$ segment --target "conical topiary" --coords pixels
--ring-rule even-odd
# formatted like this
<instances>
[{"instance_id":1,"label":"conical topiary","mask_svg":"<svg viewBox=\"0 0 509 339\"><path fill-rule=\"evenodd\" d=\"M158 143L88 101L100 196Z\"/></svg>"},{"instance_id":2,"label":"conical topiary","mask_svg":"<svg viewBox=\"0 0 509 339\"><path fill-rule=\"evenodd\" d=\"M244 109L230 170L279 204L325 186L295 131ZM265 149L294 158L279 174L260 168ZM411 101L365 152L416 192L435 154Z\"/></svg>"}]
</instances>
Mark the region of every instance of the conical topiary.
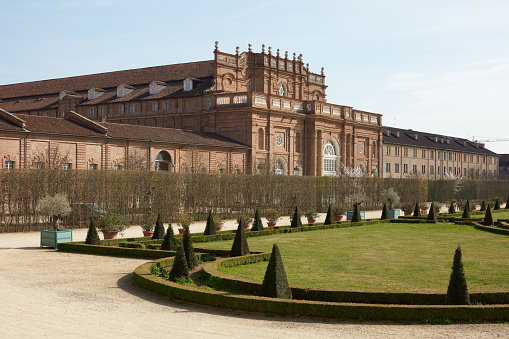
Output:
<instances>
[{"instance_id":1,"label":"conical topiary","mask_svg":"<svg viewBox=\"0 0 509 339\"><path fill-rule=\"evenodd\" d=\"M176 238L175 237L173 229L171 223L169 223L169 225L166 231L166 234L163 241L161 245L161 250L174 251L177 249L177 245L178 243Z\"/></svg>"},{"instance_id":2,"label":"conical topiary","mask_svg":"<svg viewBox=\"0 0 509 339\"><path fill-rule=\"evenodd\" d=\"M86 238L85 243L85 244L94 245L98 245L100 244L100 240L95 222L93 218L91 218L90 221L89 227Z\"/></svg>"},{"instance_id":3,"label":"conical topiary","mask_svg":"<svg viewBox=\"0 0 509 339\"><path fill-rule=\"evenodd\" d=\"M300 214L298 211L298 207L296 206L295 210L291 224L291 226L292 228L297 227L302 227L301 215Z\"/></svg>"},{"instance_id":4,"label":"conical topiary","mask_svg":"<svg viewBox=\"0 0 509 339\"><path fill-rule=\"evenodd\" d=\"M383 205L381 218L379 219L384 220L389 219L389 217L387 207L385 202Z\"/></svg>"},{"instance_id":5,"label":"conical topiary","mask_svg":"<svg viewBox=\"0 0 509 339\"><path fill-rule=\"evenodd\" d=\"M188 267L189 269L193 269L198 264L197 261L194 251L194 249L192 241L190 234L189 227L187 227L183 236L183 245Z\"/></svg>"},{"instance_id":6,"label":"conical topiary","mask_svg":"<svg viewBox=\"0 0 509 339\"><path fill-rule=\"evenodd\" d=\"M160 214L158 214L156 224L153 235L152 234L152 239L163 239L165 235L165 232L162 220Z\"/></svg>"},{"instance_id":7,"label":"conical topiary","mask_svg":"<svg viewBox=\"0 0 509 339\"><path fill-rule=\"evenodd\" d=\"M175 281L180 278L190 279L189 269L187 264L186 255L182 244L180 244L177 249L177 251L169 277L169 281Z\"/></svg>"},{"instance_id":8,"label":"conical topiary","mask_svg":"<svg viewBox=\"0 0 509 339\"><path fill-rule=\"evenodd\" d=\"M421 215L420 207L418 202L416 202L413 213L414 218L415 217L420 217Z\"/></svg>"},{"instance_id":9,"label":"conical topiary","mask_svg":"<svg viewBox=\"0 0 509 339\"><path fill-rule=\"evenodd\" d=\"M480 211L486 211L486 202L484 201L482 201L480 209Z\"/></svg>"},{"instance_id":10,"label":"conical topiary","mask_svg":"<svg viewBox=\"0 0 509 339\"><path fill-rule=\"evenodd\" d=\"M485 217L483 223L483 225L488 226L492 226L493 224L493 219L491 211L489 204L486 210Z\"/></svg>"},{"instance_id":11,"label":"conical topiary","mask_svg":"<svg viewBox=\"0 0 509 339\"><path fill-rule=\"evenodd\" d=\"M324 225L331 225L335 223L333 217L332 208L330 204L329 205L328 209L324 223Z\"/></svg>"},{"instance_id":12,"label":"conical topiary","mask_svg":"<svg viewBox=\"0 0 509 339\"><path fill-rule=\"evenodd\" d=\"M209 211L209 215L208 216L204 233L204 235L214 235L216 234L215 225L212 213L212 211Z\"/></svg>"},{"instance_id":13,"label":"conical topiary","mask_svg":"<svg viewBox=\"0 0 509 339\"><path fill-rule=\"evenodd\" d=\"M274 244L273 247L272 252L263 281L260 293L261 296L268 297L276 298L291 299L292 295L291 290L289 285L280 253L277 244Z\"/></svg>"},{"instance_id":14,"label":"conical topiary","mask_svg":"<svg viewBox=\"0 0 509 339\"><path fill-rule=\"evenodd\" d=\"M437 218L435 206L433 202L432 203L430 207L429 212L427 219L428 220L432 220L437 221Z\"/></svg>"},{"instance_id":15,"label":"conical topiary","mask_svg":"<svg viewBox=\"0 0 509 339\"><path fill-rule=\"evenodd\" d=\"M462 260L462 253L459 244L455 253L453 262L452 271L447 292L446 300L447 304L452 305L470 305L470 299L465 275Z\"/></svg>"},{"instance_id":16,"label":"conical topiary","mask_svg":"<svg viewBox=\"0 0 509 339\"><path fill-rule=\"evenodd\" d=\"M449 205L448 213L451 214L455 213L455 206L454 202L451 202L450 207Z\"/></svg>"},{"instance_id":17,"label":"conical topiary","mask_svg":"<svg viewBox=\"0 0 509 339\"><path fill-rule=\"evenodd\" d=\"M260 214L259 209L257 208L255 213L254 220L252 226L251 231L260 231L263 229L263 225Z\"/></svg>"},{"instance_id":18,"label":"conical topiary","mask_svg":"<svg viewBox=\"0 0 509 339\"><path fill-rule=\"evenodd\" d=\"M470 204L468 198L466 204L465 202L464 210L462 216L462 218L470 218Z\"/></svg>"},{"instance_id":19,"label":"conical topiary","mask_svg":"<svg viewBox=\"0 0 509 339\"><path fill-rule=\"evenodd\" d=\"M499 210L500 208L499 200L497 199L495 199L495 204L493 210Z\"/></svg>"},{"instance_id":20,"label":"conical topiary","mask_svg":"<svg viewBox=\"0 0 509 339\"><path fill-rule=\"evenodd\" d=\"M243 256L249 254L249 249L243 225L242 226L242 221L239 221L239 224L237 229L235 238L231 249L230 256L230 257Z\"/></svg>"},{"instance_id":21,"label":"conical topiary","mask_svg":"<svg viewBox=\"0 0 509 339\"><path fill-rule=\"evenodd\" d=\"M360 211L358 206L359 204L360 203L355 203L354 206L353 216L352 217L351 222L361 222L362 218L361 217Z\"/></svg>"},{"instance_id":22,"label":"conical topiary","mask_svg":"<svg viewBox=\"0 0 509 339\"><path fill-rule=\"evenodd\" d=\"M505 207L505 209L509 209L509 197L508 197Z\"/></svg>"}]
</instances>

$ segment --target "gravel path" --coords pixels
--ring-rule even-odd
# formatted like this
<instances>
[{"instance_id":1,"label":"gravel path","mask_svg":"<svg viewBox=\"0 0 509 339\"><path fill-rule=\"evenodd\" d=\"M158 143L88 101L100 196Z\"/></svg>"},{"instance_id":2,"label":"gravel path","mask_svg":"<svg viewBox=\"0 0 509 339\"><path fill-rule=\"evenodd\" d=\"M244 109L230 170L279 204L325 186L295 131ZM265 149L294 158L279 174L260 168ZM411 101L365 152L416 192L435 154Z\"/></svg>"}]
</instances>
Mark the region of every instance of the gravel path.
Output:
<instances>
[{"instance_id":1,"label":"gravel path","mask_svg":"<svg viewBox=\"0 0 509 339\"><path fill-rule=\"evenodd\" d=\"M242 314L176 303L132 286L131 278L133 270L146 260L117 258L63 253L39 247L39 232L16 234L0 234L0 338L39 338L43 337L84 338L161 338L165 337L186 338L327 338L501 338L509 338L509 324L474 324L436 326L426 325L404 325L385 323L332 322L317 320L271 317L249 314ZM141 235L140 227L131 227L124 235L129 237ZM85 229L74 230L74 240L84 240L86 233ZM234 228L234 222L227 223L227 228ZM196 231L200 231L203 225L196 225Z\"/></svg>"}]
</instances>

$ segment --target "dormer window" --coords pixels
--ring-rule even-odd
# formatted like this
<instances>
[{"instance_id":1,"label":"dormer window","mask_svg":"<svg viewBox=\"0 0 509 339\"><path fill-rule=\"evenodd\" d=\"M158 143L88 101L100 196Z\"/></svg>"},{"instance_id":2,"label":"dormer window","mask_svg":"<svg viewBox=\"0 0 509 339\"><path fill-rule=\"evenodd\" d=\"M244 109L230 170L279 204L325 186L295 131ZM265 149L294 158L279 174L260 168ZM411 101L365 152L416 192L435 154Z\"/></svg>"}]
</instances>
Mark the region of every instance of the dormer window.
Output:
<instances>
[{"instance_id":1,"label":"dormer window","mask_svg":"<svg viewBox=\"0 0 509 339\"><path fill-rule=\"evenodd\" d=\"M153 81L149 86L149 94L152 95L158 94L158 93L166 87L166 84L163 82L157 81Z\"/></svg>"},{"instance_id":2,"label":"dormer window","mask_svg":"<svg viewBox=\"0 0 509 339\"><path fill-rule=\"evenodd\" d=\"M183 90L186 91L191 91L193 88L193 81L189 78L188 78L184 80L183 85Z\"/></svg>"},{"instance_id":3,"label":"dormer window","mask_svg":"<svg viewBox=\"0 0 509 339\"><path fill-rule=\"evenodd\" d=\"M61 100L68 94L64 91L62 91L61 93L60 91L59 98Z\"/></svg>"},{"instance_id":4,"label":"dormer window","mask_svg":"<svg viewBox=\"0 0 509 339\"><path fill-rule=\"evenodd\" d=\"M127 86L122 84L117 87L117 97L119 97L120 98L125 96L130 93L134 90L134 87L130 86Z\"/></svg>"},{"instance_id":5,"label":"dormer window","mask_svg":"<svg viewBox=\"0 0 509 339\"><path fill-rule=\"evenodd\" d=\"M88 100L93 100L99 97L105 93L104 90L96 88L92 88L88 90Z\"/></svg>"}]
</instances>

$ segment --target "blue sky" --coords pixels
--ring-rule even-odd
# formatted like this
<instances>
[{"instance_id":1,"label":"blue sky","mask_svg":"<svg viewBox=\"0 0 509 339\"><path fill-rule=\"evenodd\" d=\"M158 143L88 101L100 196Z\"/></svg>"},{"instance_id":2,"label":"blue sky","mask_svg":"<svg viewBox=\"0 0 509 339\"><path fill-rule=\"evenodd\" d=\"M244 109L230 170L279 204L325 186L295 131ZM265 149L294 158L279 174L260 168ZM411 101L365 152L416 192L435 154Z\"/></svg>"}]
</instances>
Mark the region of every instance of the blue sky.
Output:
<instances>
[{"instance_id":1,"label":"blue sky","mask_svg":"<svg viewBox=\"0 0 509 339\"><path fill-rule=\"evenodd\" d=\"M398 0L376 1L297 1L161 1L99 0L77 1L36 1L16 0L3 3L0 29L3 33L0 57L0 84L5 84L211 59L215 40L219 41L220 50L233 53L238 45L243 52L251 42L254 52L260 52L262 44L285 52L303 54L304 62L309 63L311 71L319 73L321 66L325 68L328 101L382 114L384 125L473 139L509 139L509 22L509 0L464 1L408 1ZM488 148L499 153L509 153L509 141L487 143Z\"/></svg>"}]
</instances>

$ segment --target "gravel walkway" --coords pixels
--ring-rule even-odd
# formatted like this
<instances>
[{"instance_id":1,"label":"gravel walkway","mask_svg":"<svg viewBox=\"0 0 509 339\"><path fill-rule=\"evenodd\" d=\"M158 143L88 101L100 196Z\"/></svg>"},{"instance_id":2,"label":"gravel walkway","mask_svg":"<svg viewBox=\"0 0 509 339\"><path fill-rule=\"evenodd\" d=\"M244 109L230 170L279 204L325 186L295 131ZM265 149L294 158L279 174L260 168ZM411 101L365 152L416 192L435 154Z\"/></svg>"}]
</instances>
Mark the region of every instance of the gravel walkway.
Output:
<instances>
[{"instance_id":1,"label":"gravel walkway","mask_svg":"<svg viewBox=\"0 0 509 339\"><path fill-rule=\"evenodd\" d=\"M47 337L78 338L205 338L345 338L509 338L509 324L474 324L436 326L426 325L405 325L386 323L333 322L317 320L271 317L249 314L242 314L176 303L151 293L134 288L131 281L133 269L146 260L117 258L63 253L39 247L39 233L0 234L0 299L2 303L0 310L0 338L43 338ZM85 240L86 229L74 230L74 240ZM131 227L124 236L138 236L142 233L140 227ZM195 225L193 231L201 231L203 225ZM233 228L235 223L230 221L225 228Z\"/></svg>"}]
</instances>

